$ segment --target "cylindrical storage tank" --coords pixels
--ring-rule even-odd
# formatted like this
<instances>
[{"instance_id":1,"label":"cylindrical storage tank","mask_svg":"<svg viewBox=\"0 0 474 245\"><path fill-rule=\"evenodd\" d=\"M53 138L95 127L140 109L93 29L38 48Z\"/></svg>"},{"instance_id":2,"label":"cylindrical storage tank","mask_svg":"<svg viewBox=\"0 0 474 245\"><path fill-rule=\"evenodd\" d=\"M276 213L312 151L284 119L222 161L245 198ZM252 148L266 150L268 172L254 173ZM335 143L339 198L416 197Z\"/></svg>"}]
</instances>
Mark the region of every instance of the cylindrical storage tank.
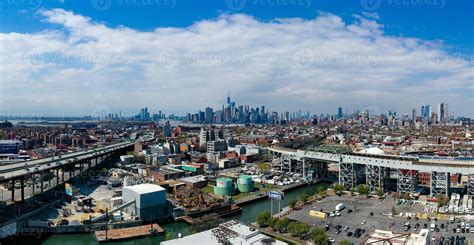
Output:
<instances>
[{"instance_id":1,"label":"cylindrical storage tank","mask_svg":"<svg viewBox=\"0 0 474 245\"><path fill-rule=\"evenodd\" d=\"M237 187L239 191L244 193L248 192L252 192L254 189L254 184L251 176L243 175L241 175L237 180Z\"/></svg>"},{"instance_id":2,"label":"cylindrical storage tank","mask_svg":"<svg viewBox=\"0 0 474 245\"><path fill-rule=\"evenodd\" d=\"M216 185L214 188L214 194L222 196L230 196L233 194L234 188L234 184L232 180L232 179L224 177L220 178L219 177L216 181Z\"/></svg>"}]
</instances>

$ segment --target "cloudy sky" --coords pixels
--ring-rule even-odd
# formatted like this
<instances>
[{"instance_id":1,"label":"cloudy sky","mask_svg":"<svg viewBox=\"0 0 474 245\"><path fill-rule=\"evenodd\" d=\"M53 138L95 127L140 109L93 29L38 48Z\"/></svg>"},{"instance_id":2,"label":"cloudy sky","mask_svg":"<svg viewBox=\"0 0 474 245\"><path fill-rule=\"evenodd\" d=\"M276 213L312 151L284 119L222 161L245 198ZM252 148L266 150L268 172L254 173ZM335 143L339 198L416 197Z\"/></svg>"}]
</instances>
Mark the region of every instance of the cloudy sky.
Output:
<instances>
[{"instance_id":1,"label":"cloudy sky","mask_svg":"<svg viewBox=\"0 0 474 245\"><path fill-rule=\"evenodd\" d=\"M439 102L447 102L451 111L458 115L474 116L473 23L474 5L472 1L426 0L413 1L391 0L342 1L280 0L204 0L199 4L181 0L102 0L82 1L13 0L1 2L0 21L0 115L94 115L105 112L137 113L140 107L148 106L150 110L181 114L201 110L208 106L217 108L224 104L228 91L237 104L266 105L270 110L281 111L307 110L316 113L335 113L339 105L350 111L367 108L376 113L383 113L392 108L404 114L430 103L435 109Z\"/></svg>"}]
</instances>

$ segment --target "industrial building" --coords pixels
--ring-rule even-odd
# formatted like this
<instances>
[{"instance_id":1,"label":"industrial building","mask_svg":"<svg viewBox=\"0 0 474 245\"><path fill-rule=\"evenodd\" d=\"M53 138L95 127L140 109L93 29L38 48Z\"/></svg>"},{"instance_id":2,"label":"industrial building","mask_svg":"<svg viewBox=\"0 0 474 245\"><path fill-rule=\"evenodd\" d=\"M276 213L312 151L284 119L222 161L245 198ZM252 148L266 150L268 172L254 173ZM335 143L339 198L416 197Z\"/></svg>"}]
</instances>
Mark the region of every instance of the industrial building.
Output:
<instances>
[{"instance_id":1,"label":"industrial building","mask_svg":"<svg viewBox=\"0 0 474 245\"><path fill-rule=\"evenodd\" d=\"M0 140L0 154L16 154L19 152L21 143L20 141L12 140Z\"/></svg>"},{"instance_id":2,"label":"industrial building","mask_svg":"<svg viewBox=\"0 0 474 245\"><path fill-rule=\"evenodd\" d=\"M135 201L135 205L131 205L125 208L125 212L132 216L136 216L143 220L154 220L162 218L168 216L169 211L168 204L166 197L166 190L162 187L158 185L152 184L138 184L140 185L128 186L122 188L122 200L124 204Z\"/></svg>"},{"instance_id":3,"label":"industrial building","mask_svg":"<svg viewBox=\"0 0 474 245\"><path fill-rule=\"evenodd\" d=\"M199 176L192 176L180 179L180 180L188 185L193 187L196 188L202 188L208 185L208 181L206 177L202 175L197 175Z\"/></svg>"}]
</instances>

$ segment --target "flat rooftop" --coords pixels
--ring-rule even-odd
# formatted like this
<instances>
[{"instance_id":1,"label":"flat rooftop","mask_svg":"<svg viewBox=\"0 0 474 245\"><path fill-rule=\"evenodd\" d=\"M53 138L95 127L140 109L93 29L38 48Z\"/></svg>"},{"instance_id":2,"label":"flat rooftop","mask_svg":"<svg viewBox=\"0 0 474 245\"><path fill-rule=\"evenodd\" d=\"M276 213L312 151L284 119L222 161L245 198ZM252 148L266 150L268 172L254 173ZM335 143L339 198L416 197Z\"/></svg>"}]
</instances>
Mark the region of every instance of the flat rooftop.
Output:
<instances>
[{"instance_id":1,"label":"flat rooftop","mask_svg":"<svg viewBox=\"0 0 474 245\"><path fill-rule=\"evenodd\" d=\"M140 194L143 194L156 192L160 191L164 191L166 190L162 187L158 185L154 184L144 183L146 184L141 184L130 186L123 187L122 189L128 189Z\"/></svg>"},{"instance_id":2,"label":"flat rooftop","mask_svg":"<svg viewBox=\"0 0 474 245\"><path fill-rule=\"evenodd\" d=\"M207 244L219 244L218 236L224 238L231 244L249 245L256 244L262 244L262 240L267 239L272 239L265 235L255 230L254 231L250 230L250 227L241 224L235 221L230 221L220 225L219 227L198 233L190 235L184 237L162 242L159 244L164 245L179 245L186 244L184 245ZM273 239L273 245L283 245L288 243Z\"/></svg>"}]
</instances>

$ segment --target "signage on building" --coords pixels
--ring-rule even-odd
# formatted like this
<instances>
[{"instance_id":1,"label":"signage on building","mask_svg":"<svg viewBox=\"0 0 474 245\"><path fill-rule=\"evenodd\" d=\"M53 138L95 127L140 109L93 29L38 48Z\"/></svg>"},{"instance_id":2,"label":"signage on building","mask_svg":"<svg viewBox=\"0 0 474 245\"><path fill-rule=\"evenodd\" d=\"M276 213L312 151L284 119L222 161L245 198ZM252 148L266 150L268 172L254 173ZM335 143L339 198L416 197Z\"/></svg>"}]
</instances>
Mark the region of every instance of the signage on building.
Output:
<instances>
[{"instance_id":1,"label":"signage on building","mask_svg":"<svg viewBox=\"0 0 474 245\"><path fill-rule=\"evenodd\" d=\"M277 200L279 201L284 200L284 193L279 191L268 191L267 194L270 199Z\"/></svg>"},{"instance_id":2,"label":"signage on building","mask_svg":"<svg viewBox=\"0 0 474 245\"><path fill-rule=\"evenodd\" d=\"M66 183L65 186L65 193L70 196L73 196L73 192L72 185L68 183Z\"/></svg>"}]
</instances>

